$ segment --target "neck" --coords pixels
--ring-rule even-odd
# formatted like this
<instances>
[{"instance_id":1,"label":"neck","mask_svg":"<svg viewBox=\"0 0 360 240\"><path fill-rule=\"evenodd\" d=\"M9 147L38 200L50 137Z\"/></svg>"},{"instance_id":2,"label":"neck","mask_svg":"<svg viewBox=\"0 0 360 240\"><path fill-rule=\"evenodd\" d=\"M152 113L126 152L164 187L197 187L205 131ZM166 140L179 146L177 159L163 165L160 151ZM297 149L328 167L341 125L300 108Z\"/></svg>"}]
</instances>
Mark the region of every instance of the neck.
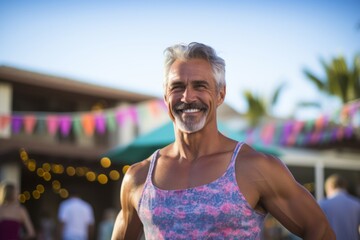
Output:
<instances>
[{"instance_id":1,"label":"neck","mask_svg":"<svg viewBox=\"0 0 360 240\"><path fill-rule=\"evenodd\" d=\"M341 192L345 192L345 190L343 189L337 188L339 189L333 189L330 193L329 191L328 197L330 198L336 195Z\"/></svg>"},{"instance_id":2,"label":"neck","mask_svg":"<svg viewBox=\"0 0 360 240\"><path fill-rule=\"evenodd\" d=\"M192 133L185 133L175 128L175 138L176 138L174 146L176 151L178 155L179 153L179 158L185 160L190 161L194 161L200 157L211 154L216 151L218 146L221 146L220 142L223 137L221 133L218 130L216 126L212 128L208 127L196 132Z\"/></svg>"}]
</instances>

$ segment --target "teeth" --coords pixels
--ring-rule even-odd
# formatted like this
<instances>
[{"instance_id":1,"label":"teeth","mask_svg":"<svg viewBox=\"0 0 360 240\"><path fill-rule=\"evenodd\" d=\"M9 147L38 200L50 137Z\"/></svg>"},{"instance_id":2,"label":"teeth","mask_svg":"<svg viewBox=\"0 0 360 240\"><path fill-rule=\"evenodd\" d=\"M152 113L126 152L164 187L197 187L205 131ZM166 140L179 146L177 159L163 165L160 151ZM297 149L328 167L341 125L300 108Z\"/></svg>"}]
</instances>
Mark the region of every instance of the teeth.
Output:
<instances>
[{"instance_id":1,"label":"teeth","mask_svg":"<svg viewBox=\"0 0 360 240\"><path fill-rule=\"evenodd\" d=\"M198 112L201 110L197 109L186 109L182 112L189 113Z\"/></svg>"}]
</instances>

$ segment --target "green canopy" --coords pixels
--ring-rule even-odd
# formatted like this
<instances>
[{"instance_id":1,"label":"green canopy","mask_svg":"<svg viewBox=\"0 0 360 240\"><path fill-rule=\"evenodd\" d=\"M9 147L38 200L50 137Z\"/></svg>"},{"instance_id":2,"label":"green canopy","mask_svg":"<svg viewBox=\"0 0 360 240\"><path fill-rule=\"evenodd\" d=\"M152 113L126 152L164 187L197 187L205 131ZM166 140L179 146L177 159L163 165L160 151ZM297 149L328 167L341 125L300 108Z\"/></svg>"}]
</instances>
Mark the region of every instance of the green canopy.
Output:
<instances>
[{"instance_id":1,"label":"green canopy","mask_svg":"<svg viewBox=\"0 0 360 240\"><path fill-rule=\"evenodd\" d=\"M174 133L173 124L171 121L158 128L146 134L141 135L128 145L115 147L101 156L111 158L111 161L116 162L123 164L132 164L140 161L148 157L155 151L171 143L175 140ZM245 136L234 132L229 129L222 123L218 123L219 131L228 137L238 141L244 141ZM274 155L279 156L280 154L276 148L256 144L251 146L257 150L266 153Z\"/></svg>"}]
</instances>

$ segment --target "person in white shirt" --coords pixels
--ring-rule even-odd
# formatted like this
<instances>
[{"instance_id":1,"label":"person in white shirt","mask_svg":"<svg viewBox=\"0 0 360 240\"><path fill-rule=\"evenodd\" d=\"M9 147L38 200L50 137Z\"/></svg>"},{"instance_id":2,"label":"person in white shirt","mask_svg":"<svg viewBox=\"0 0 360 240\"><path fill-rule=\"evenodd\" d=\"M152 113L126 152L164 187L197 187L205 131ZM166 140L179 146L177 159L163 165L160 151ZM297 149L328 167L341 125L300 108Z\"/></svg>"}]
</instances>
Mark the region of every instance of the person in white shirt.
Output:
<instances>
[{"instance_id":1,"label":"person in white shirt","mask_svg":"<svg viewBox=\"0 0 360 240\"><path fill-rule=\"evenodd\" d=\"M79 194L74 191L68 199L60 203L58 215L60 225L59 228L59 234L62 234L60 239L65 240L85 240L93 238L94 230L94 225L95 221L94 218L94 214L92 206L88 203L80 198Z\"/></svg>"}]
</instances>

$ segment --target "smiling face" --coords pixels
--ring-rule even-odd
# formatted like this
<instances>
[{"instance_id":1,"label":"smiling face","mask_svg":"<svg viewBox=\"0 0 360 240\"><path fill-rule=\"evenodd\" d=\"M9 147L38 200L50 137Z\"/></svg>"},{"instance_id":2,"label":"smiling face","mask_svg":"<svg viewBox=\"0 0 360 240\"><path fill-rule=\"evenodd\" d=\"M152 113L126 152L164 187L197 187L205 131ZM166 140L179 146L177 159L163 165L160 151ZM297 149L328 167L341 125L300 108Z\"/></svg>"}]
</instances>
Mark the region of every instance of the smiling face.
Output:
<instances>
[{"instance_id":1,"label":"smiling face","mask_svg":"<svg viewBox=\"0 0 360 240\"><path fill-rule=\"evenodd\" d=\"M202 129L208 120L215 120L216 108L224 101L225 89L218 90L214 78L211 66L207 61L200 59L192 59L185 61L176 60L172 65L169 72L167 84L165 90L165 101L168 107L170 116L173 120L178 128L183 132L190 133L196 132Z\"/></svg>"}]
</instances>

